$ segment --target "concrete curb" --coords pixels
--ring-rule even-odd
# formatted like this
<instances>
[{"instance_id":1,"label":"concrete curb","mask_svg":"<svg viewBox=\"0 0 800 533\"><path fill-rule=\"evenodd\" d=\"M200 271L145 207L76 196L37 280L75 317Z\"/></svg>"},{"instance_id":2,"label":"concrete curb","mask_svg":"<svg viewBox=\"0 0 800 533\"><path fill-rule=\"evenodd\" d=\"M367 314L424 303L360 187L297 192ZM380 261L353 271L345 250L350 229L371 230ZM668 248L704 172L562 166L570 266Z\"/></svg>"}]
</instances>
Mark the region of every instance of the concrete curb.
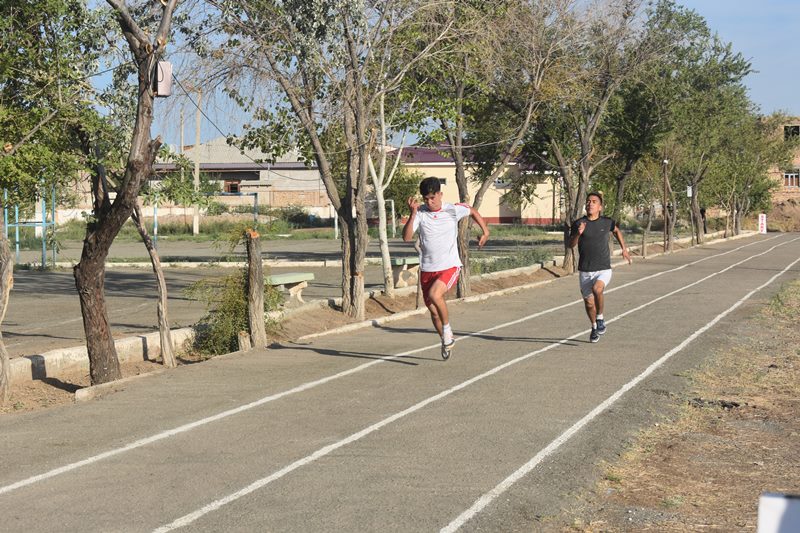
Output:
<instances>
[{"instance_id":1,"label":"concrete curb","mask_svg":"<svg viewBox=\"0 0 800 533\"><path fill-rule=\"evenodd\" d=\"M89 362L86 346L75 347L52 350L41 354L17 357L10 360L10 383L17 383L43 379L49 377L56 377L60 372L80 370L89 371ZM147 334L117 339L115 344L120 362L125 362L133 360L154 360L161 354L159 333L155 331ZM180 347L188 340L192 339L194 335L192 327L171 330L173 342L176 347Z\"/></svg>"},{"instance_id":2,"label":"concrete curb","mask_svg":"<svg viewBox=\"0 0 800 533\"><path fill-rule=\"evenodd\" d=\"M156 369L146 373L132 376L111 382L101 384L82 388L75 391L74 398L76 402L88 401L113 392L117 392L124 389L127 384L140 378L161 373L165 371L165 367L160 369Z\"/></svg>"}]
</instances>

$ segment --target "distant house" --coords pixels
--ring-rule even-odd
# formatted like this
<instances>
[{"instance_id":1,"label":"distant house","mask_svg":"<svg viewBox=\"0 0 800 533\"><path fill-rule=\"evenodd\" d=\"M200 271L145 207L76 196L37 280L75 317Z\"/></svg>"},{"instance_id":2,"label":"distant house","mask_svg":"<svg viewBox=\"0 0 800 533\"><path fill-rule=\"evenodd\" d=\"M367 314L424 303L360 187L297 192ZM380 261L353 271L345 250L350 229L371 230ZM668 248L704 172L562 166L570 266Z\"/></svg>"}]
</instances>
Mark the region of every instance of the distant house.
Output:
<instances>
[{"instance_id":1,"label":"distant house","mask_svg":"<svg viewBox=\"0 0 800 533\"><path fill-rule=\"evenodd\" d=\"M779 185L778 189L774 192L773 197L774 204L786 200L791 199L800 201L800 149L795 154L791 165L787 168L780 169L778 168L773 169L770 174ZM791 137L800 137L800 119L796 119L796 121L784 126L784 137L787 139Z\"/></svg>"},{"instance_id":2,"label":"distant house","mask_svg":"<svg viewBox=\"0 0 800 533\"><path fill-rule=\"evenodd\" d=\"M273 207L285 207L291 205L303 206L308 212L323 218L329 218L332 212L325 188L316 165L300 161L296 152L289 153L272 163L262 162L269 156L257 150L249 150L242 152L239 148L229 145L224 137L219 137L201 145L184 147L184 154L188 159L199 162L200 172L220 182L221 195L217 200L225 204L234 205L238 204L251 205L255 194L259 205L265 205ZM173 163L156 163L154 167L157 176L177 170Z\"/></svg>"},{"instance_id":3,"label":"distant house","mask_svg":"<svg viewBox=\"0 0 800 533\"><path fill-rule=\"evenodd\" d=\"M535 196L530 204L520 208L509 205L504 198L512 180L523 171L513 163L503 177L495 181L485 194L479 209L484 219L490 224L513 223L535 225L546 225L558 223L561 218L561 191L557 181L549 176L543 176L542 181L535 189ZM420 172L426 177L437 177L441 180L444 200L453 204L460 200L455 175L455 162L445 151L434 148L413 146L404 148L402 152L402 161L407 169ZM468 175L468 179L471 201L480 187L470 180Z\"/></svg>"}]
</instances>

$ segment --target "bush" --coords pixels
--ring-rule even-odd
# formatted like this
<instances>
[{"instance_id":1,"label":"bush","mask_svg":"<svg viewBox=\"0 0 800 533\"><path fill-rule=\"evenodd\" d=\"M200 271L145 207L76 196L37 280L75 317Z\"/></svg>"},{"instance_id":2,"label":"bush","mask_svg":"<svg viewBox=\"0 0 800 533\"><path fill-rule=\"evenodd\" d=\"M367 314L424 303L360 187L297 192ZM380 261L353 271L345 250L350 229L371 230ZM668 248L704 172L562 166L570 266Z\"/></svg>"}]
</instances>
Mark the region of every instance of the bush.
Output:
<instances>
[{"instance_id":1,"label":"bush","mask_svg":"<svg viewBox=\"0 0 800 533\"><path fill-rule=\"evenodd\" d=\"M213 216L225 214L229 212L228 206L222 203L212 201L208 206L206 210L206 215Z\"/></svg>"},{"instance_id":2,"label":"bush","mask_svg":"<svg viewBox=\"0 0 800 533\"><path fill-rule=\"evenodd\" d=\"M228 353L238 350L238 333L249 329L248 320L248 308L246 291L247 269L242 269L236 273L222 278L198 281L184 290L188 297L206 302L208 313L195 326L195 338L194 347L201 355L210 356ZM283 295L275 288L265 284L264 305L264 313L278 309L283 300ZM268 330L276 328L275 322L268 322Z\"/></svg>"}]
</instances>

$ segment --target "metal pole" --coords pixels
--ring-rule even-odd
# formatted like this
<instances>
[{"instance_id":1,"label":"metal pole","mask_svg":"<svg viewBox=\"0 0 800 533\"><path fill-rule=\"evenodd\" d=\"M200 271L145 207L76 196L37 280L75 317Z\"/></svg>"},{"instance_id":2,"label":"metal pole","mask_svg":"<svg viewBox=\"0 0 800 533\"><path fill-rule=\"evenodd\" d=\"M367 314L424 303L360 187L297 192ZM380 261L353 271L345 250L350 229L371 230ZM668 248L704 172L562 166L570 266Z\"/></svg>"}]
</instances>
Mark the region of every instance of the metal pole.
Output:
<instances>
[{"instance_id":1,"label":"metal pole","mask_svg":"<svg viewBox=\"0 0 800 533\"><path fill-rule=\"evenodd\" d=\"M18 264L20 261L19 232L19 220L18 222L19 214L19 209L18 205L15 205L15 243L16 263Z\"/></svg>"},{"instance_id":2,"label":"metal pole","mask_svg":"<svg viewBox=\"0 0 800 533\"><path fill-rule=\"evenodd\" d=\"M667 166L669 161L665 158L663 161L663 201L662 205L663 223L663 252L666 253L667 251L667 238L668 232L667 228L668 224L667 205L667 191L668 187L667 174Z\"/></svg>"},{"instance_id":3,"label":"metal pole","mask_svg":"<svg viewBox=\"0 0 800 533\"><path fill-rule=\"evenodd\" d=\"M200 179L199 175L200 169L200 139L201 117L201 112L202 90L198 88L198 95L196 117L196 127L195 144L194 148L195 152L194 163L194 174L193 178L194 184L194 189L195 193L199 193L200 183ZM199 204L194 204L193 227L193 234L197 236L200 232L199 225Z\"/></svg>"},{"instance_id":4,"label":"metal pole","mask_svg":"<svg viewBox=\"0 0 800 533\"><path fill-rule=\"evenodd\" d=\"M56 202L56 190L54 185L51 192L52 194L52 218L53 236L55 242L55 235L57 219ZM52 250L53 264L54 268L57 260L57 247L54 241Z\"/></svg>"},{"instance_id":5,"label":"metal pole","mask_svg":"<svg viewBox=\"0 0 800 533\"><path fill-rule=\"evenodd\" d=\"M46 229L47 231L46 222L47 215L46 210L46 200L44 196L44 192L42 189L40 201L42 216L41 224L42 232L42 259L41 268L44 269L46 265Z\"/></svg>"},{"instance_id":6,"label":"metal pole","mask_svg":"<svg viewBox=\"0 0 800 533\"><path fill-rule=\"evenodd\" d=\"M396 236L396 220L395 203L393 199L390 199L391 205L392 228L392 237L395 238Z\"/></svg>"},{"instance_id":7,"label":"metal pole","mask_svg":"<svg viewBox=\"0 0 800 533\"><path fill-rule=\"evenodd\" d=\"M253 211L254 220L254 224L258 224L258 194L259 193L256 192L252 193L252 194L254 198Z\"/></svg>"},{"instance_id":8,"label":"metal pole","mask_svg":"<svg viewBox=\"0 0 800 533\"><path fill-rule=\"evenodd\" d=\"M4 189L3 215L4 217L4 232L6 240L8 240L8 219L7 200L8 198L7 189Z\"/></svg>"},{"instance_id":9,"label":"metal pole","mask_svg":"<svg viewBox=\"0 0 800 533\"><path fill-rule=\"evenodd\" d=\"M159 201L158 196L158 192L155 192L154 204L153 208L154 218L154 228L153 232L154 236L154 248L158 249L157 248L158 238L158 205Z\"/></svg>"}]
</instances>

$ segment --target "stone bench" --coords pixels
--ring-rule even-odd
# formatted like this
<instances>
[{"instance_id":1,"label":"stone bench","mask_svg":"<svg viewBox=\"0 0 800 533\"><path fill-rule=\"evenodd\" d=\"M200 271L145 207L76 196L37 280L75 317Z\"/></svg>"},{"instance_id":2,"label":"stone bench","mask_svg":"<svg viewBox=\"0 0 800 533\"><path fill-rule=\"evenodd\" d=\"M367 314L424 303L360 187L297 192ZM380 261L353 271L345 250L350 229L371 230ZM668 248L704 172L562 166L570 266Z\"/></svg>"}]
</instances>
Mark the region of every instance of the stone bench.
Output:
<instances>
[{"instance_id":1,"label":"stone bench","mask_svg":"<svg viewBox=\"0 0 800 533\"><path fill-rule=\"evenodd\" d=\"M394 284L395 288L399 288L416 285L419 273L419 256L410 256L408 257L400 257L391 259Z\"/></svg>"},{"instance_id":2,"label":"stone bench","mask_svg":"<svg viewBox=\"0 0 800 533\"><path fill-rule=\"evenodd\" d=\"M301 305L305 303L302 297L302 290L308 286L308 281L312 281L316 278L313 273L286 273L267 276L264 282L282 291L287 289L289 293L289 299L286 306L294 306Z\"/></svg>"}]
</instances>

